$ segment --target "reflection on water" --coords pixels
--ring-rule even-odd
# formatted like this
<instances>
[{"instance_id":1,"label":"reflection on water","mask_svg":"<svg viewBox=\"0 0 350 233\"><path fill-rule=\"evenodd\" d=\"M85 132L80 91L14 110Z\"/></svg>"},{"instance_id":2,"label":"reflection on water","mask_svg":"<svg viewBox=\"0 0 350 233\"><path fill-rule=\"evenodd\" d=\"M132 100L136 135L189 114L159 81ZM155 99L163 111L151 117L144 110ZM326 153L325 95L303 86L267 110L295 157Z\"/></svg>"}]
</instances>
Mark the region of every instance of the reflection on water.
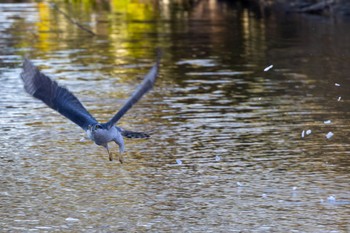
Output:
<instances>
[{"instance_id":1,"label":"reflection on water","mask_svg":"<svg viewBox=\"0 0 350 233\"><path fill-rule=\"evenodd\" d=\"M57 5L99 35L93 37L71 24L60 14L45 3L0 3L0 75L3 89L0 93L0 164L1 168L0 205L0 229L5 232L54 231L112 232L123 231L188 231L201 232L214 231L280 232L288 230L306 232L346 232L350 230L349 141L349 67L347 63L350 50L348 24L340 22L336 24L311 17L273 14L265 18L256 18L254 13L223 1L202 1L196 5L185 5L164 1L155 7L153 3L141 2L113 1L109 4L94 4L91 0ZM150 140L127 140L124 165L108 161L105 151L89 142L80 142L84 133L76 126L24 93L19 75L22 56L27 55L48 74L73 91L96 118L102 121L107 120L122 104L154 61L154 49L159 46L163 48L164 58L162 62L160 78L153 92L149 94L119 122L124 128L153 132ZM272 63L272 69L263 72Z\"/></svg>"}]
</instances>

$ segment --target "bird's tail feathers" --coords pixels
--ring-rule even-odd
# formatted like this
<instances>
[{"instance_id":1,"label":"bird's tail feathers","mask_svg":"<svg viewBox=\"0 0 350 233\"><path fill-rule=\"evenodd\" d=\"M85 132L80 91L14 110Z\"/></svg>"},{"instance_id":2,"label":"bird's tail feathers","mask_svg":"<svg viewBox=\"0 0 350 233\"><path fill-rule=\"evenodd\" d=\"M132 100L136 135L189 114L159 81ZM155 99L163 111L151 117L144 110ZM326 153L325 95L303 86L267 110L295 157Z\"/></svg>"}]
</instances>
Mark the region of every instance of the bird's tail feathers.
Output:
<instances>
[{"instance_id":1,"label":"bird's tail feathers","mask_svg":"<svg viewBox=\"0 0 350 233\"><path fill-rule=\"evenodd\" d=\"M142 132L137 132L125 130L123 129L121 132L122 136L128 138L149 138L150 136L149 134Z\"/></svg>"}]
</instances>

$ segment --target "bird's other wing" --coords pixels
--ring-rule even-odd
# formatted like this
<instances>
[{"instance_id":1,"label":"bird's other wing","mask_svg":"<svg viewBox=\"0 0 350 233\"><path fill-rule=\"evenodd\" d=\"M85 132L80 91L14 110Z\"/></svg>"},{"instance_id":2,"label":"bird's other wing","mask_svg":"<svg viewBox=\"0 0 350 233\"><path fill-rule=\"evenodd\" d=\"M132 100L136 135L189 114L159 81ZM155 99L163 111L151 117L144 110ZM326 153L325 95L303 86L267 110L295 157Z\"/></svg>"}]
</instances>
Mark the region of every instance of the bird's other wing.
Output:
<instances>
[{"instance_id":1,"label":"bird's other wing","mask_svg":"<svg viewBox=\"0 0 350 233\"><path fill-rule=\"evenodd\" d=\"M78 125L85 130L87 130L88 126L92 124L96 124L97 122L74 95L67 89L58 85L56 82L39 71L37 67L35 67L29 59L25 59L23 65L23 70L20 76L24 83L24 87L25 91L34 97L44 102L46 105L55 110Z\"/></svg>"},{"instance_id":2,"label":"bird's other wing","mask_svg":"<svg viewBox=\"0 0 350 233\"><path fill-rule=\"evenodd\" d=\"M136 90L123 106L106 124L106 125L108 129L110 128L119 121L124 114L145 94L150 90L151 90L156 80L158 73L159 65L161 56L161 52L159 48L157 51L157 58L156 62L150 70L145 76L143 81L142 82L137 88Z\"/></svg>"}]
</instances>

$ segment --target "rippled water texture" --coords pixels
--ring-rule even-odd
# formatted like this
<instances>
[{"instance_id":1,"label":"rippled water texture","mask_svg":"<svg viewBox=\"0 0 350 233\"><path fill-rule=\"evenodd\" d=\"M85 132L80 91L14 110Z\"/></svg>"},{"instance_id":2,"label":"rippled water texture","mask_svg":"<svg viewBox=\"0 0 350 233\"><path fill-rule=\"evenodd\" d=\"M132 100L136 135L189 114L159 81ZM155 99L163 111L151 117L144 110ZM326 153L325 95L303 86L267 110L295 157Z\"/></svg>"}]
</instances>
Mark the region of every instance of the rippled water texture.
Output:
<instances>
[{"instance_id":1,"label":"rippled water texture","mask_svg":"<svg viewBox=\"0 0 350 233\"><path fill-rule=\"evenodd\" d=\"M77 3L66 1L56 5L98 35L93 36L73 25L62 15L45 3L0 3L0 76L2 87L0 93L0 173L0 232L54 231L61 232L334 232L350 232L350 127L350 78L350 36L349 23L310 16L273 13L260 17L253 11L222 1L201 1L196 5L168 4L166 0L157 5L141 1L113 1L109 4L84 1ZM108 120L124 102L154 62L155 47L163 47L163 55L160 76L155 88L121 119L119 125L128 129L150 132L153 136L147 140L126 140L125 163L109 162L106 151L86 140L80 141L84 134L81 129L24 92L19 75L23 55L29 57L46 73L75 93L94 116L102 122ZM113 154L119 150L113 144Z\"/></svg>"}]
</instances>

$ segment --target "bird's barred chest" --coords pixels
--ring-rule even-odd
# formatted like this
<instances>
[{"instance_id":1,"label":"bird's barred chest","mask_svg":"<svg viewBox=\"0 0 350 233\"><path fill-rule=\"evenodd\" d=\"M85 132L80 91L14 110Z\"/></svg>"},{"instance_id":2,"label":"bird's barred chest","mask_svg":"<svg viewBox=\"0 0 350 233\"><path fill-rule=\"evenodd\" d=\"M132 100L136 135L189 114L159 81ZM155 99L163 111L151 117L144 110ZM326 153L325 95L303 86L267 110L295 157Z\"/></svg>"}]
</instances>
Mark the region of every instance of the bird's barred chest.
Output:
<instances>
[{"instance_id":1,"label":"bird's barred chest","mask_svg":"<svg viewBox=\"0 0 350 233\"><path fill-rule=\"evenodd\" d=\"M98 145L103 145L116 139L120 134L120 132L114 127L113 127L109 129L110 130L105 129L87 130L87 136Z\"/></svg>"}]
</instances>

